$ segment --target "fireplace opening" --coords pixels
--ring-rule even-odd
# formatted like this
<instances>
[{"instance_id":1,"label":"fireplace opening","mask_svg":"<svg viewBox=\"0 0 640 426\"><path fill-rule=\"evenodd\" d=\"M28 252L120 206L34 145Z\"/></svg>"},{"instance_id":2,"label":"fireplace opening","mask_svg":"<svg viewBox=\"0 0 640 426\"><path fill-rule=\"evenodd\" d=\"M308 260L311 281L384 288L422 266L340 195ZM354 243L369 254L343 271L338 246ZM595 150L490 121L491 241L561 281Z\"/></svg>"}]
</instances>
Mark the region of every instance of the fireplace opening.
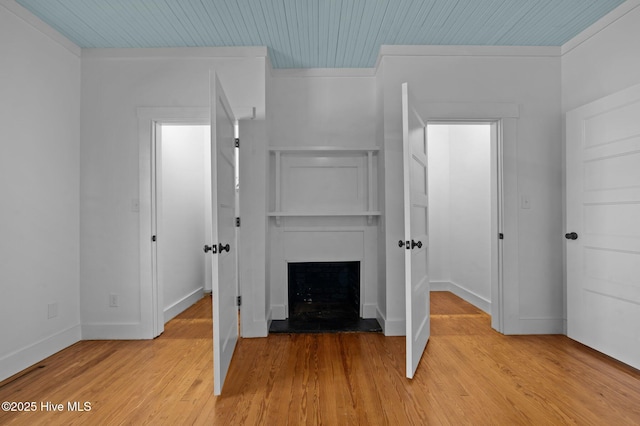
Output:
<instances>
[{"instance_id":1,"label":"fireplace opening","mask_svg":"<svg viewBox=\"0 0 640 426\"><path fill-rule=\"evenodd\" d=\"M335 322L359 320L360 306L360 262L356 261L348 262L302 262L288 263L288 286L289 320L294 321Z\"/></svg>"}]
</instances>

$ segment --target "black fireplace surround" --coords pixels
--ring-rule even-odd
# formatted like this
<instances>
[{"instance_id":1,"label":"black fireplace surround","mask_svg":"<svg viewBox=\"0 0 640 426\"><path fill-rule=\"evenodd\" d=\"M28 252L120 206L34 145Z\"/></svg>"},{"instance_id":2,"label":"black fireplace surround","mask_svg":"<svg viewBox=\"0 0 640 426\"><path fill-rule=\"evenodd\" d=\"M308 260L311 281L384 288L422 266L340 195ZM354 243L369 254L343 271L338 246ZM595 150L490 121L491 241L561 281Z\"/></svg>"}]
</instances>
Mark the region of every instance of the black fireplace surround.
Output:
<instances>
[{"instance_id":1,"label":"black fireplace surround","mask_svg":"<svg viewBox=\"0 0 640 426\"><path fill-rule=\"evenodd\" d=\"M289 318L285 320L273 320L269 332L279 333L306 333L356 331L382 331L376 319L360 319L360 261L347 261L345 262L290 262L287 267L288 277L288 296Z\"/></svg>"}]
</instances>

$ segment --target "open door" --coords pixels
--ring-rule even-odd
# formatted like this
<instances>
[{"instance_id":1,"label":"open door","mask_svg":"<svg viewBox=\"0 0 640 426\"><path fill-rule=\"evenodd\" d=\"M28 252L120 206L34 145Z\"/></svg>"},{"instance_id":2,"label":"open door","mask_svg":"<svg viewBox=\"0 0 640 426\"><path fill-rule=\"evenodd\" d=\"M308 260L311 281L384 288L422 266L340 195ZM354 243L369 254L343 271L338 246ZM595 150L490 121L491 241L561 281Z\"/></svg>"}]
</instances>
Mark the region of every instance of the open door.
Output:
<instances>
[{"instance_id":1,"label":"open door","mask_svg":"<svg viewBox=\"0 0 640 426\"><path fill-rule=\"evenodd\" d=\"M235 119L225 94L216 74L212 72L210 77L211 97L211 162L212 232L210 245L205 245L204 251L211 254L212 272L214 390L214 395L220 395L238 338L237 286L236 263L235 208L235 144L234 131Z\"/></svg>"},{"instance_id":2,"label":"open door","mask_svg":"<svg viewBox=\"0 0 640 426\"><path fill-rule=\"evenodd\" d=\"M426 124L419 116L409 95L408 83L403 83L402 88L403 157L404 161L404 239L399 242L405 252L406 335L406 377L413 378L430 336L430 285L428 269L428 185Z\"/></svg>"}]
</instances>

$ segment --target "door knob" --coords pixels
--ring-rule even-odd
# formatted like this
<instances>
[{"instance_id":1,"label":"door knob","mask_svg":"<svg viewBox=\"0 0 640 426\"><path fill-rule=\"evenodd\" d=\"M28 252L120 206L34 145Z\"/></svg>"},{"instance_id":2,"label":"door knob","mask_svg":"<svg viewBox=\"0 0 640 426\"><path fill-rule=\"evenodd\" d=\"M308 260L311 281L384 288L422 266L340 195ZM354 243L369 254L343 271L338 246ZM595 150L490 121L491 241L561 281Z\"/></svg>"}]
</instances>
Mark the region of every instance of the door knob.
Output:
<instances>
[{"instance_id":1,"label":"door knob","mask_svg":"<svg viewBox=\"0 0 640 426\"><path fill-rule=\"evenodd\" d=\"M565 234L565 238L567 239L574 240L578 239L578 234L574 232L569 233Z\"/></svg>"},{"instance_id":2,"label":"door knob","mask_svg":"<svg viewBox=\"0 0 640 426\"><path fill-rule=\"evenodd\" d=\"M420 241L416 242L413 240L411 240L411 249L415 248L417 246L419 248L423 247L422 246L422 242Z\"/></svg>"},{"instance_id":3,"label":"door knob","mask_svg":"<svg viewBox=\"0 0 640 426\"><path fill-rule=\"evenodd\" d=\"M219 253L223 253L221 252L225 251L229 252L230 250L230 246L227 242L227 244L223 246L222 243L219 243L218 248Z\"/></svg>"},{"instance_id":4,"label":"door knob","mask_svg":"<svg viewBox=\"0 0 640 426\"><path fill-rule=\"evenodd\" d=\"M208 246L210 245L205 245L204 248L204 252L206 253L210 251L213 253L211 254L216 254L217 250L217 246L216 245Z\"/></svg>"}]
</instances>

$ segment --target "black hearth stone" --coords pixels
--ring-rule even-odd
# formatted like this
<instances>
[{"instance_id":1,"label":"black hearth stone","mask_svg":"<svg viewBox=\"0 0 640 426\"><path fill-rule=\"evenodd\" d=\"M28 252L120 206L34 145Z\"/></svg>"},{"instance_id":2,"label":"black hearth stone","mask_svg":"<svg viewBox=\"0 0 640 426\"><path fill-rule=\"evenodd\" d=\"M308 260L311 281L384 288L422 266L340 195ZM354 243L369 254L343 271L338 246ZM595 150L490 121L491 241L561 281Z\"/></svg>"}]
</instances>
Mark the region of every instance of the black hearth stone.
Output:
<instances>
[{"instance_id":1,"label":"black hearth stone","mask_svg":"<svg viewBox=\"0 0 640 426\"><path fill-rule=\"evenodd\" d=\"M273 320L269 330L270 333L326 333L349 332L381 332L382 330L376 319L366 319L359 318L350 320L340 319L311 319L307 320L299 319Z\"/></svg>"}]
</instances>

